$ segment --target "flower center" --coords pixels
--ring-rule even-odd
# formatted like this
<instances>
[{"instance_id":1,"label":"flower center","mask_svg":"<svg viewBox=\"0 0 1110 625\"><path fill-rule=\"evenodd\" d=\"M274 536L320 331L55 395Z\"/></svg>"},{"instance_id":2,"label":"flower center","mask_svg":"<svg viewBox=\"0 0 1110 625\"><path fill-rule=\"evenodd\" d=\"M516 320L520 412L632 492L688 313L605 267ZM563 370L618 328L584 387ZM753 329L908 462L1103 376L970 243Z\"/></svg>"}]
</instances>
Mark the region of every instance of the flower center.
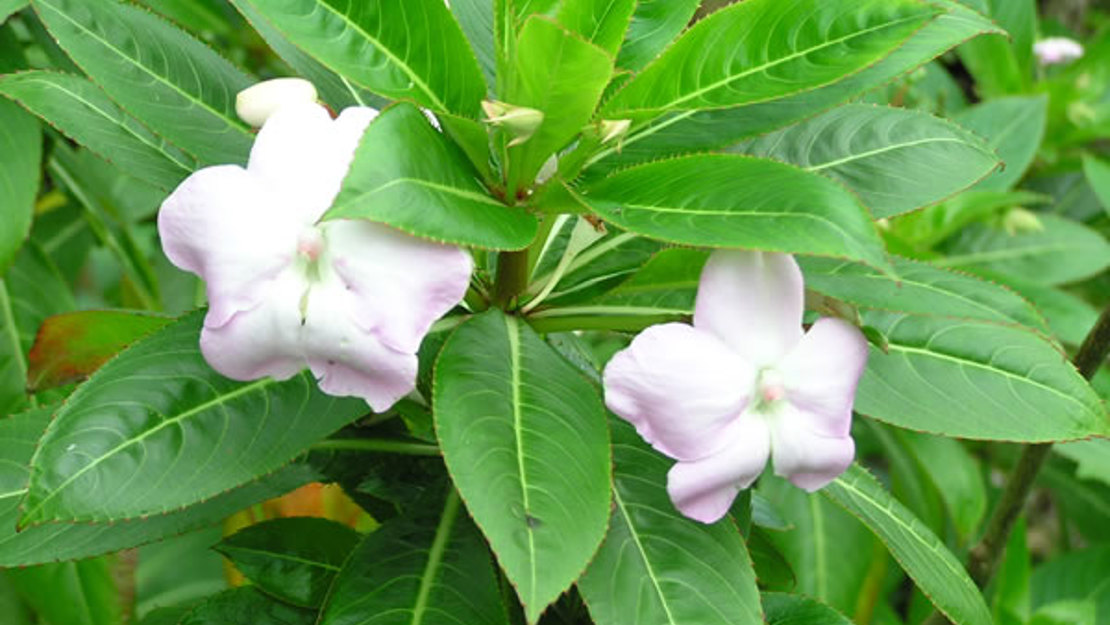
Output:
<instances>
[{"instance_id":1,"label":"flower center","mask_svg":"<svg viewBox=\"0 0 1110 625\"><path fill-rule=\"evenodd\" d=\"M766 368L761 370L757 375L755 400L757 410L764 411L771 408L785 397L786 392L782 375L776 370L772 368Z\"/></svg>"},{"instance_id":2,"label":"flower center","mask_svg":"<svg viewBox=\"0 0 1110 625\"><path fill-rule=\"evenodd\" d=\"M321 233L316 227L309 227L302 231L298 237L297 246L297 253L304 258L310 263L315 263L323 249L324 241Z\"/></svg>"}]
</instances>

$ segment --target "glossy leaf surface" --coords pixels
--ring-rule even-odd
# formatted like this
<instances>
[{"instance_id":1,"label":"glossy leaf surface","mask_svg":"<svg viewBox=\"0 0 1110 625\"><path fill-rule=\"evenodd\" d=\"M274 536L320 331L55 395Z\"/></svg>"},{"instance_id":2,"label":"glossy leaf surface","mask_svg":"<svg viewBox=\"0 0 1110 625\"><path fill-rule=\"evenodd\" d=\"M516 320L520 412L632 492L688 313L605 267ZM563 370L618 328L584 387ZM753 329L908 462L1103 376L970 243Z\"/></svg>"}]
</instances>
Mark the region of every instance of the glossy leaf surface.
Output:
<instances>
[{"instance_id":1,"label":"glossy leaf surface","mask_svg":"<svg viewBox=\"0 0 1110 625\"><path fill-rule=\"evenodd\" d=\"M516 589L529 620L534 622L545 608L581 574L604 536L610 507L610 454L604 412L596 389L526 325L512 317L491 311L467 321L448 339L437 362L433 402L438 439L449 471L468 509L490 543L504 571Z\"/></svg>"}]
</instances>

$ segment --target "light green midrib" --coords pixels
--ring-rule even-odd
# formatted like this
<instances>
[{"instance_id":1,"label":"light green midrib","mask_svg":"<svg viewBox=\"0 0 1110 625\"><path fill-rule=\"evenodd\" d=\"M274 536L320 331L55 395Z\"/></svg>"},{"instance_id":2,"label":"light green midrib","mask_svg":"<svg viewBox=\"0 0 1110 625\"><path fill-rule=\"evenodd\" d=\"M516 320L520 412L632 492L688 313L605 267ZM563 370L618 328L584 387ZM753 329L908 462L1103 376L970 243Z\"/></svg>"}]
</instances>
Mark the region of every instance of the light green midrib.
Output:
<instances>
[{"instance_id":1,"label":"light green midrib","mask_svg":"<svg viewBox=\"0 0 1110 625\"><path fill-rule=\"evenodd\" d=\"M889 152L935 143L954 143L964 145L986 156L986 153L963 140L952 137L933 137L887 145L867 151L861 152L823 163L804 167L808 171L815 172L836 167L859 160L863 160Z\"/></svg>"},{"instance_id":2,"label":"light green midrib","mask_svg":"<svg viewBox=\"0 0 1110 625\"><path fill-rule=\"evenodd\" d=\"M399 177L391 180L370 190L358 193L349 200L331 210L338 213L354 210L353 205L365 201L374 195L393 187L405 184L411 184L425 187L462 198L493 206L504 208L502 204L483 194L412 177Z\"/></svg>"},{"instance_id":3,"label":"light green midrib","mask_svg":"<svg viewBox=\"0 0 1110 625\"><path fill-rule=\"evenodd\" d=\"M407 77L431 100L434 106L444 110L449 110L446 106L429 87L413 70L409 65L394 54L377 38L372 36L356 23L325 2L317 0L316 4L336 16L353 30L359 33L378 50L404 72Z\"/></svg>"},{"instance_id":4,"label":"light green midrib","mask_svg":"<svg viewBox=\"0 0 1110 625\"><path fill-rule=\"evenodd\" d=\"M7 284L6 279L0 278L0 312L10 340L10 345L21 379L25 382L28 369L28 364L20 343Z\"/></svg>"},{"instance_id":5,"label":"light green midrib","mask_svg":"<svg viewBox=\"0 0 1110 625\"><path fill-rule=\"evenodd\" d=\"M667 616L668 622L672 625L680 625L672 613L666 597L659 583L658 578L644 548L638 532L632 522L618 489L614 487L613 492L615 501L627 526L636 546L637 552L640 556L662 607Z\"/></svg>"},{"instance_id":6,"label":"light green midrib","mask_svg":"<svg viewBox=\"0 0 1110 625\"><path fill-rule=\"evenodd\" d=\"M326 563L307 559L287 553L282 553L274 551L269 551L236 545L226 545L221 549L228 553L243 553L261 555L278 560L282 560L297 563L316 568L337 572L341 570L340 567Z\"/></svg>"},{"instance_id":7,"label":"light green midrib","mask_svg":"<svg viewBox=\"0 0 1110 625\"><path fill-rule=\"evenodd\" d=\"M430 548L427 562L421 576L419 588L413 609L410 625L422 625L424 616L435 577L439 570L453 527L458 515L459 499L457 492L452 489L448 496Z\"/></svg>"},{"instance_id":8,"label":"light green midrib","mask_svg":"<svg viewBox=\"0 0 1110 625\"><path fill-rule=\"evenodd\" d=\"M247 130L221 112L214 109L206 102L193 96L165 78L154 72L125 54L119 49L80 23L74 20L67 14L48 0L36 0L37 3L48 7L56 13L60 15L80 31L86 33L89 37L115 53L129 64L145 73L191 102L203 109L208 111L223 121L228 128L232 128L243 136L253 141L253 135Z\"/></svg>"},{"instance_id":9,"label":"light green midrib","mask_svg":"<svg viewBox=\"0 0 1110 625\"><path fill-rule=\"evenodd\" d=\"M536 553L534 532L527 518L531 513L528 491L528 483L524 463L523 434L523 419L521 399L521 386L520 373L522 364L520 359L519 330L514 319L505 316L505 321L510 352L511 381L514 437L516 445L516 455L521 487L523 512L526 516L524 525L528 538L528 556L530 572L530 582L527 591L530 596L527 605L531 608L535 609L537 586Z\"/></svg>"},{"instance_id":10,"label":"light green midrib","mask_svg":"<svg viewBox=\"0 0 1110 625\"><path fill-rule=\"evenodd\" d=\"M26 510L23 516L24 521L33 521L44 506L77 479L123 449L138 443L172 424L178 423L192 416L214 407L224 404L239 397L274 384L274 379L266 378L261 380L248 384L226 394L212 399L172 417L168 418L149 430L122 443L111 449L80 469L47 494L44 498ZM32 476L32 484L28 492L33 494L35 480ZM40 445L36 454L40 453L44 447ZM31 463L33 468L35 464L34 458Z\"/></svg>"}]
</instances>

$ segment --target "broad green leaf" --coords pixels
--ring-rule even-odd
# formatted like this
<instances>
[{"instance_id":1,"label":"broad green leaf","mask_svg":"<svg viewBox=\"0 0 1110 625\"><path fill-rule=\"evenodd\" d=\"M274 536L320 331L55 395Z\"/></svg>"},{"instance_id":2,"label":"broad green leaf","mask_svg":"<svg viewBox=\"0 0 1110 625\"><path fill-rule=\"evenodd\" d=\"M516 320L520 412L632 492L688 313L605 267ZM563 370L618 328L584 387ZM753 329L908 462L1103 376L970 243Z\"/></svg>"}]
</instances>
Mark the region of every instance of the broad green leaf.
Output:
<instances>
[{"instance_id":1,"label":"broad green leaf","mask_svg":"<svg viewBox=\"0 0 1110 625\"><path fill-rule=\"evenodd\" d=\"M699 4L699 0L638 0L625 39L620 49L616 63L619 68L634 71L639 70L654 60L685 28L692 18Z\"/></svg>"},{"instance_id":2,"label":"broad green leaf","mask_svg":"<svg viewBox=\"0 0 1110 625\"><path fill-rule=\"evenodd\" d=\"M1085 599L1081 600L1066 600L1055 602L1039 607L1029 620L1029 625L1099 625L1098 614L1099 603L1092 599Z\"/></svg>"},{"instance_id":3,"label":"broad green leaf","mask_svg":"<svg viewBox=\"0 0 1110 625\"><path fill-rule=\"evenodd\" d=\"M613 58L604 50L545 18L532 17L523 25L517 42L511 83L505 98L508 103L540 110L544 116L542 122L534 134L520 145L508 148L509 188L514 191L529 184L546 161L572 140L590 120L612 73Z\"/></svg>"},{"instance_id":4,"label":"broad green leaf","mask_svg":"<svg viewBox=\"0 0 1110 625\"><path fill-rule=\"evenodd\" d=\"M492 311L468 320L447 340L437 362L433 403L437 433L447 467L469 510L490 543L509 580L513 583L531 623L581 574L605 534L610 502L610 456L605 416L596 388L520 320Z\"/></svg>"},{"instance_id":5,"label":"broad green leaf","mask_svg":"<svg viewBox=\"0 0 1110 625\"><path fill-rule=\"evenodd\" d=\"M2 23L11 15L21 10L29 4L28 0L0 0L0 23Z\"/></svg>"},{"instance_id":6,"label":"broad green leaf","mask_svg":"<svg viewBox=\"0 0 1110 625\"><path fill-rule=\"evenodd\" d=\"M314 59L291 42L277 29L251 4L246 0L228 0L243 17L267 43L274 52L292 68L297 74L313 83L322 100L338 112L347 107L367 105L379 107L384 103L379 97L368 91L358 88Z\"/></svg>"},{"instance_id":7,"label":"broad green leaf","mask_svg":"<svg viewBox=\"0 0 1110 625\"><path fill-rule=\"evenodd\" d=\"M889 343L887 353L873 347L855 400L856 411L900 427L961 438L1032 442L1063 441L1110 434L1110 423L1099 398L1057 348L1040 336L1025 330L973 320L897 314L873 310L862 313L863 322L881 332Z\"/></svg>"},{"instance_id":8,"label":"broad green leaf","mask_svg":"<svg viewBox=\"0 0 1110 625\"><path fill-rule=\"evenodd\" d=\"M943 249L948 256L931 261L937 266L1010 275L1027 282L1044 285L1055 285L1074 282L1099 274L1110 265L1110 243L1099 232L1080 223L1050 214L1036 214L1040 227L1012 234L1002 227L985 224L973 224L945 243Z\"/></svg>"},{"instance_id":9,"label":"broad green leaf","mask_svg":"<svg viewBox=\"0 0 1110 625\"><path fill-rule=\"evenodd\" d=\"M134 613L144 624L152 612L164 607L177 607L178 616L165 625L175 625L189 610L210 596L227 589L230 570L224 559L211 548L224 536L224 527L212 526L142 546L137 549L137 563L134 568ZM237 514L223 525L230 529L251 513Z\"/></svg>"},{"instance_id":10,"label":"broad green leaf","mask_svg":"<svg viewBox=\"0 0 1110 625\"><path fill-rule=\"evenodd\" d=\"M136 0L140 3L161 14L180 25L203 37L211 37L215 35L228 38L242 24L223 12L222 0Z\"/></svg>"},{"instance_id":11,"label":"broad green leaf","mask_svg":"<svg viewBox=\"0 0 1110 625\"><path fill-rule=\"evenodd\" d=\"M1032 605L1034 609L1068 599L1076 600L1088 599L1096 602L1099 618L1098 623L1102 625L1110 621L1110 586L1105 581L1110 578L1110 547L1098 546L1061 555L1039 566L1034 570L1030 583Z\"/></svg>"},{"instance_id":12,"label":"broad green leaf","mask_svg":"<svg viewBox=\"0 0 1110 625\"><path fill-rule=\"evenodd\" d=\"M499 593L497 578L481 535L461 508L458 496L452 492L442 510L434 506L418 512L418 516L393 519L364 538L338 574L320 618L319 625L353 625L387 623L422 625L451 622L469 625L507 625L509 621Z\"/></svg>"},{"instance_id":13,"label":"broad green leaf","mask_svg":"<svg viewBox=\"0 0 1110 625\"><path fill-rule=\"evenodd\" d=\"M55 387L85 378L131 343L142 338L172 322L172 318L156 315L124 311L97 310L68 313L48 317L41 325L28 356L27 386L32 390Z\"/></svg>"},{"instance_id":14,"label":"broad green leaf","mask_svg":"<svg viewBox=\"0 0 1110 625\"><path fill-rule=\"evenodd\" d=\"M1052 196L1026 191L997 191L969 190L941 203L890 220L889 234L919 250L929 250L939 243L958 232L970 223L987 220L1012 208L1052 203Z\"/></svg>"},{"instance_id":15,"label":"broad green leaf","mask_svg":"<svg viewBox=\"0 0 1110 625\"><path fill-rule=\"evenodd\" d=\"M827 605L804 596L781 593L762 593L763 606L768 625L850 625L851 621Z\"/></svg>"},{"instance_id":16,"label":"broad green leaf","mask_svg":"<svg viewBox=\"0 0 1110 625\"><path fill-rule=\"evenodd\" d=\"M317 390L310 375L303 373L281 383L270 378L247 383L232 382L211 370L200 353L198 339L203 314L194 313L137 343L100 369L73 393L55 416L33 458L31 476L20 524L24 527L52 521L113 521L172 511L204 500L279 468L308 447L366 412L364 402L330 397Z\"/></svg>"},{"instance_id":17,"label":"broad green leaf","mask_svg":"<svg viewBox=\"0 0 1110 625\"><path fill-rule=\"evenodd\" d=\"M729 151L781 160L833 178L857 193L876 218L889 217L940 201L981 180L998 166L999 162L982 139L952 123L921 111L856 104L840 107L807 121L738 145Z\"/></svg>"},{"instance_id":18,"label":"broad green leaf","mask_svg":"<svg viewBox=\"0 0 1110 625\"><path fill-rule=\"evenodd\" d=\"M766 530L759 526L753 526L748 529L747 545L753 564L756 576L762 588L767 589L791 589L796 586L797 578L791 566L770 539Z\"/></svg>"},{"instance_id":19,"label":"broad green leaf","mask_svg":"<svg viewBox=\"0 0 1110 625\"><path fill-rule=\"evenodd\" d=\"M461 151L430 125L422 113L412 104L400 103L383 112L369 126L356 153L349 173L339 194L325 218L358 218L385 223L415 235L442 241L494 249L520 249L529 244L536 234L537 223L534 217L522 209L507 207L489 196Z\"/></svg>"},{"instance_id":20,"label":"broad green leaf","mask_svg":"<svg viewBox=\"0 0 1110 625\"><path fill-rule=\"evenodd\" d=\"M5 225L0 232L0 277L6 272L29 233L33 215L35 198L39 187L43 137L38 123L13 103L0 100L0 221Z\"/></svg>"},{"instance_id":21,"label":"broad green leaf","mask_svg":"<svg viewBox=\"0 0 1110 625\"><path fill-rule=\"evenodd\" d=\"M614 509L605 541L577 585L597 625L618 625L630 623L722 625L762 623L758 592L755 583L755 575L742 536L729 518L708 526L686 518L676 511L666 491L666 475L673 462L650 449L627 422L612 420L614 465Z\"/></svg>"},{"instance_id":22,"label":"broad green leaf","mask_svg":"<svg viewBox=\"0 0 1110 625\"><path fill-rule=\"evenodd\" d=\"M234 102L237 93L251 84L251 79L202 43L148 11L112 0L34 0L32 4L51 34L82 69L116 102L148 127L156 129L174 144L200 159L204 164L245 163L253 138L248 129L236 116Z\"/></svg>"},{"instance_id":23,"label":"broad green leaf","mask_svg":"<svg viewBox=\"0 0 1110 625\"><path fill-rule=\"evenodd\" d=\"M496 85L497 61L494 44L494 0L457 0L450 4L450 9L470 44L485 78L488 86Z\"/></svg>"},{"instance_id":24,"label":"broad green leaf","mask_svg":"<svg viewBox=\"0 0 1110 625\"><path fill-rule=\"evenodd\" d=\"M1050 489L1068 525L1074 528L1090 544L1110 542L1110 528L1105 520L1110 517L1110 487L1100 481L1078 479L1074 473L1075 469L1074 464L1063 459L1054 457L1049 459L1042 469L1038 477L1038 483Z\"/></svg>"},{"instance_id":25,"label":"broad green leaf","mask_svg":"<svg viewBox=\"0 0 1110 625\"><path fill-rule=\"evenodd\" d=\"M630 20L637 4L636 0L563 0L558 15L559 22L568 29L612 55L617 53L630 25Z\"/></svg>"},{"instance_id":26,"label":"broad green leaf","mask_svg":"<svg viewBox=\"0 0 1110 625\"><path fill-rule=\"evenodd\" d=\"M805 119L862 94L920 66L966 40L985 33L1004 33L989 20L953 0L936 0L931 3L947 11L928 23L886 58L855 74L829 85L770 101L717 110L673 112L635 130L622 142L620 151L613 145L591 158L592 171L608 171L616 167L656 159L662 156L723 148L743 140Z\"/></svg>"},{"instance_id":27,"label":"broad green leaf","mask_svg":"<svg viewBox=\"0 0 1110 625\"><path fill-rule=\"evenodd\" d=\"M886 461L889 480L889 490L925 527L938 534L945 534L945 513L943 504L931 481L920 468L914 459L904 440L898 436L898 429L872 420L862 420L860 430L866 430L865 436L872 438L879 446L882 455Z\"/></svg>"},{"instance_id":28,"label":"broad green leaf","mask_svg":"<svg viewBox=\"0 0 1110 625\"><path fill-rule=\"evenodd\" d=\"M135 176L167 190L172 189L199 166L196 160L177 149L124 112L93 83L83 77L57 72L36 70L0 77L0 93L15 100L69 137Z\"/></svg>"},{"instance_id":29,"label":"broad green leaf","mask_svg":"<svg viewBox=\"0 0 1110 625\"><path fill-rule=\"evenodd\" d=\"M243 575L262 591L284 602L303 607L314 608L321 605L336 575L359 540L359 534L352 529L337 522L318 518L301 517L276 519L248 526L215 545L214 549L228 558Z\"/></svg>"},{"instance_id":30,"label":"broad green leaf","mask_svg":"<svg viewBox=\"0 0 1110 625\"><path fill-rule=\"evenodd\" d=\"M190 611L179 621L179 625L312 625L316 622L316 614L312 611L287 605L271 598L251 586L246 586L225 591L212 597Z\"/></svg>"},{"instance_id":31,"label":"broad green leaf","mask_svg":"<svg viewBox=\"0 0 1110 625\"><path fill-rule=\"evenodd\" d=\"M1003 169L994 173L976 186L976 190L1006 190L1015 186L1032 163L1045 132L1048 104L1046 95L1033 96L1019 96L995 99L980 104L963 111L954 118L957 123L987 140L990 148L996 150L1004 165Z\"/></svg>"},{"instance_id":32,"label":"broad green leaf","mask_svg":"<svg viewBox=\"0 0 1110 625\"><path fill-rule=\"evenodd\" d=\"M854 465L821 492L862 521L881 539L901 566L940 611L944 613L955 625L992 625L991 615L979 591L960 562L935 535L894 498L864 468Z\"/></svg>"},{"instance_id":33,"label":"broad green leaf","mask_svg":"<svg viewBox=\"0 0 1110 625\"><path fill-rule=\"evenodd\" d=\"M1053 447L1053 451L1077 463L1076 476L1080 479L1095 480L1110 485L1110 440L1100 438L1061 444Z\"/></svg>"},{"instance_id":34,"label":"broad green leaf","mask_svg":"<svg viewBox=\"0 0 1110 625\"><path fill-rule=\"evenodd\" d=\"M50 420L54 407L47 406L0 420L0 510L0 567L18 567L63 560L80 559L133 547L201 527L218 524L232 513L265 500L280 496L308 482L320 480L321 476L303 464L296 464L283 468L263 479L219 495L203 503L184 510L163 515L154 515L146 519L102 524L48 524L16 531L20 499L26 492L31 457Z\"/></svg>"},{"instance_id":35,"label":"broad green leaf","mask_svg":"<svg viewBox=\"0 0 1110 625\"><path fill-rule=\"evenodd\" d=\"M950 438L917 433L900 429L893 432L910 452L920 470L930 481L943 502L961 540L968 541L974 536L987 511L987 494L982 471L977 461L959 441Z\"/></svg>"},{"instance_id":36,"label":"broad green leaf","mask_svg":"<svg viewBox=\"0 0 1110 625\"><path fill-rule=\"evenodd\" d=\"M1030 302L1044 316L1053 335L1063 343L1076 346L1080 345L1098 318L1099 310L1086 300L1068 291L1057 288L1027 282L1013 276L987 273L985 277L992 281L1001 283L1017 292L1021 296Z\"/></svg>"},{"instance_id":37,"label":"broad green leaf","mask_svg":"<svg viewBox=\"0 0 1110 625\"><path fill-rule=\"evenodd\" d=\"M1110 215L1110 163L1090 155L1086 155L1083 160L1083 169L1087 181L1097 195L1104 209Z\"/></svg>"},{"instance_id":38,"label":"broad green leaf","mask_svg":"<svg viewBox=\"0 0 1110 625\"><path fill-rule=\"evenodd\" d=\"M885 57L939 12L927 5L906 0L802 0L787 4L772 0L750 0L715 12L699 22L629 82L603 108L603 115L610 118L636 111L664 111L726 108L774 99L829 84L861 70Z\"/></svg>"},{"instance_id":39,"label":"broad green leaf","mask_svg":"<svg viewBox=\"0 0 1110 625\"><path fill-rule=\"evenodd\" d=\"M892 259L897 278L893 279L865 265L830 259L804 257L798 259L805 275L807 288L858 307L923 315L973 319L1003 324L1021 325L1047 334L1048 328L1036 309L1020 296L996 284L964 274L937 268L929 264L896 257Z\"/></svg>"},{"instance_id":40,"label":"broad green leaf","mask_svg":"<svg viewBox=\"0 0 1110 625\"><path fill-rule=\"evenodd\" d=\"M445 4L438 0L381 0L371 3L353 3L346 0L244 0L293 43L333 71L354 83L389 98L412 100L435 111L446 111L474 117L486 90L479 66L462 31Z\"/></svg>"},{"instance_id":41,"label":"broad green leaf","mask_svg":"<svg viewBox=\"0 0 1110 625\"><path fill-rule=\"evenodd\" d=\"M882 245L867 212L847 190L828 179L782 163L737 155L697 155L642 165L620 171L581 192L583 200L603 218L626 230L661 240L698 246L735 247L858 259L883 270L889 267Z\"/></svg>"},{"instance_id":42,"label":"broad green leaf","mask_svg":"<svg viewBox=\"0 0 1110 625\"><path fill-rule=\"evenodd\" d=\"M108 557L74 562L55 563L5 571L7 577L40 617L51 623L70 625L116 625L121 622L124 598L119 595L112 567L113 562Z\"/></svg>"},{"instance_id":43,"label":"broad green leaf","mask_svg":"<svg viewBox=\"0 0 1110 625\"><path fill-rule=\"evenodd\" d=\"M1015 522L1001 558L993 581L994 589L991 608L997 625L1024 625L1028 620L1030 609L1030 590L1031 558L1028 547L1027 523L1025 517L1021 516Z\"/></svg>"},{"instance_id":44,"label":"broad green leaf","mask_svg":"<svg viewBox=\"0 0 1110 625\"><path fill-rule=\"evenodd\" d=\"M1037 4L1035 0L989 0L989 14L1007 33L1008 37L986 37L970 42L958 50L961 60L974 79L977 92L985 99L1026 91L1033 75L1033 46L1036 29Z\"/></svg>"}]
</instances>

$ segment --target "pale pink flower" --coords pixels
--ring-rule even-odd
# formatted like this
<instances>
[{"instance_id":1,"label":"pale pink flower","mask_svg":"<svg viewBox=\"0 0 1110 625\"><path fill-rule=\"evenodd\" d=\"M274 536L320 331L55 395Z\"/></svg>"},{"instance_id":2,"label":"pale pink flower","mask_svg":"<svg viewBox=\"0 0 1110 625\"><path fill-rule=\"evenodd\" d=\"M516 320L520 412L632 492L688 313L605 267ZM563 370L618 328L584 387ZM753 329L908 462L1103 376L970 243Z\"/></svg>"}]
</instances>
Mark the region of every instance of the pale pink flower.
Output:
<instances>
[{"instance_id":1,"label":"pale pink flower","mask_svg":"<svg viewBox=\"0 0 1110 625\"><path fill-rule=\"evenodd\" d=\"M1052 37L1037 41L1034 45L1034 52L1041 65L1049 65L1065 63L1083 57L1084 47L1076 41L1065 37Z\"/></svg>"},{"instance_id":2,"label":"pale pink flower","mask_svg":"<svg viewBox=\"0 0 1110 625\"><path fill-rule=\"evenodd\" d=\"M802 274L792 257L784 254L721 250L711 256L700 278L693 324L671 323L649 327L612 358L604 372L605 401L610 410L633 424L641 436L657 450L678 461L669 472L667 490L678 511L696 520L710 524L726 514L739 491L752 485L771 458L775 473L808 491L819 489L841 474L854 459L854 444L849 433L854 395L868 355L867 342L856 327L837 318L823 318L803 333L804 288Z\"/></svg>"},{"instance_id":3,"label":"pale pink flower","mask_svg":"<svg viewBox=\"0 0 1110 625\"><path fill-rule=\"evenodd\" d=\"M295 99L266 116L251 152L248 166L225 165L206 168L191 175L164 201L157 220L165 254L177 266L206 280L209 308L200 337L201 352L214 369L233 380L287 379L307 367L315 374L321 389L331 395L363 397L375 411L385 410L414 388L417 371L417 349L432 323L461 301L467 289L472 268L471 255L456 247L422 240L385 226L361 220L319 221L337 194L363 132L378 112L371 108L351 107L333 120L323 106Z\"/></svg>"}]
</instances>

